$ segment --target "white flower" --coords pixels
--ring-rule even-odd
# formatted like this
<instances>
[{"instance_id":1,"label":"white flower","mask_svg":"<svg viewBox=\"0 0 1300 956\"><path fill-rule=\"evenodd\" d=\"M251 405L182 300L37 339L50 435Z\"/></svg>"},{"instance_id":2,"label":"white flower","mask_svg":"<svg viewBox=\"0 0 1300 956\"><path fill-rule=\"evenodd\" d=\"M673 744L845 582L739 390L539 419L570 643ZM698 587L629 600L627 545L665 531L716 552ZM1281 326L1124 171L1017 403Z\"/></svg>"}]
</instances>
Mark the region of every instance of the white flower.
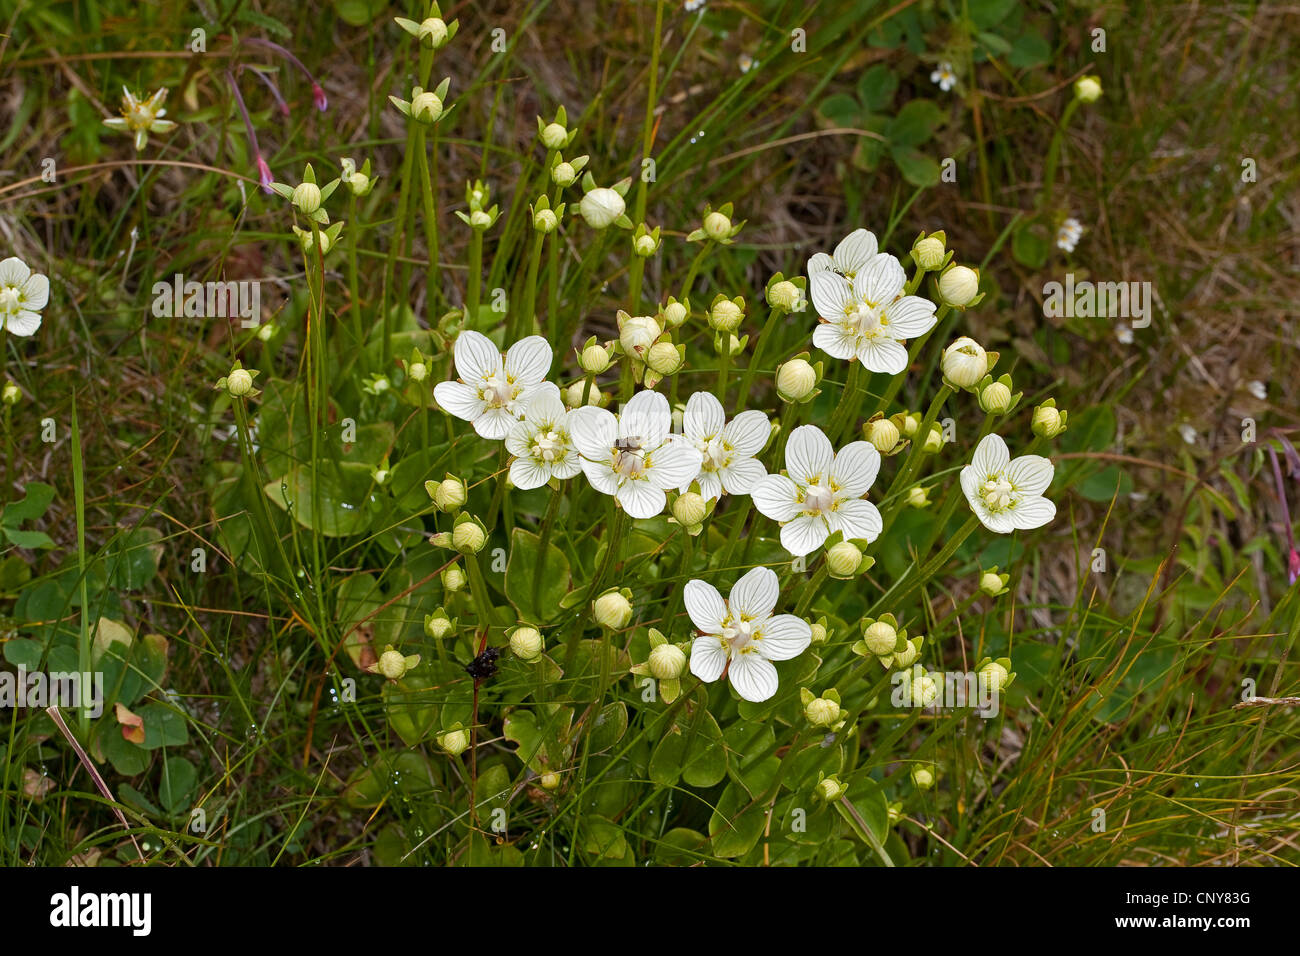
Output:
<instances>
[{"instance_id":1,"label":"white flower","mask_svg":"<svg viewBox=\"0 0 1300 956\"><path fill-rule=\"evenodd\" d=\"M1197 433L1194 427L1187 423L1183 423L1178 426L1179 433L1183 441L1189 445L1195 445L1197 441Z\"/></svg>"},{"instance_id":2,"label":"white flower","mask_svg":"<svg viewBox=\"0 0 1300 956\"><path fill-rule=\"evenodd\" d=\"M837 272L850 280L867 267L878 254L878 244L874 233L859 227L839 242L833 254L817 253L810 258L807 264L807 272L810 278L818 272Z\"/></svg>"},{"instance_id":3,"label":"white flower","mask_svg":"<svg viewBox=\"0 0 1300 956\"><path fill-rule=\"evenodd\" d=\"M767 476L754 484L750 492L754 504L760 513L781 523L780 540L787 551L796 556L806 555L821 546L832 533L840 531L845 539L875 540L884 527L877 507L862 497L870 489L880 468L881 457L877 449L867 441L854 441L835 453L828 438L818 426L804 425L791 431L785 450L786 474Z\"/></svg>"},{"instance_id":4,"label":"white flower","mask_svg":"<svg viewBox=\"0 0 1300 956\"><path fill-rule=\"evenodd\" d=\"M122 116L103 120L103 124L113 129L133 134L136 151L141 151L146 147L149 132L161 134L171 131L176 125L173 121L161 119L167 112L161 107L169 91L165 87L158 89L146 100L142 102L124 85L121 109Z\"/></svg>"},{"instance_id":5,"label":"white flower","mask_svg":"<svg viewBox=\"0 0 1300 956\"><path fill-rule=\"evenodd\" d=\"M756 567L737 580L725 602L715 587L699 579L688 580L684 590L684 602L690 618L701 634L692 644L690 662L691 673L705 682L716 681L726 671L734 688L741 697L752 702L767 701L778 690L778 676L772 661L794 659L810 646L812 629L807 622L791 614L772 615L780 592L777 576L770 568Z\"/></svg>"},{"instance_id":6,"label":"white flower","mask_svg":"<svg viewBox=\"0 0 1300 956\"><path fill-rule=\"evenodd\" d=\"M557 385L547 382L539 386L526 404L524 419L512 426L505 440L506 451L515 456L509 472L511 482L519 489L528 490L542 486L552 478L567 479L581 473L581 461L570 435L567 411Z\"/></svg>"},{"instance_id":7,"label":"white flower","mask_svg":"<svg viewBox=\"0 0 1300 956\"><path fill-rule=\"evenodd\" d=\"M486 335L467 329L455 341L453 352L459 382L442 382L435 386L434 397L440 407L451 414L472 423L477 433L484 438L503 439L522 416L529 401L540 386L549 370L552 359L551 347L542 336L529 336L512 345L504 356Z\"/></svg>"},{"instance_id":8,"label":"white flower","mask_svg":"<svg viewBox=\"0 0 1300 956\"><path fill-rule=\"evenodd\" d=\"M1006 443L998 435L989 435L982 440L975 450L971 463L963 468L960 477L962 489L974 513L989 530L999 533L1034 529L1052 521L1056 512L1055 504L1042 495L1053 479L1054 467L1048 459L1035 455L1025 455L1011 461Z\"/></svg>"},{"instance_id":9,"label":"white flower","mask_svg":"<svg viewBox=\"0 0 1300 956\"><path fill-rule=\"evenodd\" d=\"M702 461L698 474L681 484L679 490L685 494L693 480L698 481L701 495L707 499L720 497L724 491L728 494L748 494L755 482L766 476L766 469L753 457L765 446L772 426L766 415L758 410L743 411L727 424L722 403L710 392L696 392L688 400L683 419L684 437L701 453Z\"/></svg>"},{"instance_id":10,"label":"white flower","mask_svg":"<svg viewBox=\"0 0 1300 956\"><path fill-rule=\"evenodd\" d=\"M1056 246L1067 253L1073 253L1083 233L1083 227L1077 218L1071 217L1064 220L1058 229L1056 240Z\"/></svg>"},{"instance_id":11,"label":"white flower","mask_svg":"<svg viewBox=\"0 0 1300 956\"><path fill-rule=\"evenodd\" d=\"M35 333L41 324L41 311L48 302L49 282L45 275L33 272L24 262L16 257L9 257L0 262L0 327L18 336L29 336Z\"/></svg>"},{"instance_id":12,"label":"white flower","mask_svg":"<svg viewBox=\"0 0 1300 956\"><path fill-rule=\"evenodd\" d=\"M1267 389L1265 383L1259 380L1252 380L1247 385L1248 391L1256 398L1261 401L1265 400L1267 396Z\"/></svg>"},{"instance_id":13,"label":"white flower","mask_svg":"<svg viewBox=\"0 0 1300 956\"><path fill-rule=\"evenodd\" d=\"M906 279L902 265L890 254L877 254L850 279L833 271L814 271L810 278L811 298L823 322L814 331L812 343L833 357L848 360L858 358L869 371L896 374L903 372L908 364L907 350L902 343L931 331L936 322L935 305L927 299L913 295L902 295Z\"/></svg>"},{"instance_id":14,"label":"white flower","mask_svg":"<svg viewBox=\"0 0 1300 956\"><path fill-rule=\"evenodd\" d=\"M694 12L702 8L705 4L706 0L685 0L684 8L687 13Z\"/></svg>"},{"instance_id":15,"label":"white flower","mask_svg":"<svg viewBox=\"0 0 1300 956\"><path fill-rule=\"evenodd\" d=\"M946 92L950 91L955 84L957 79L951 64L947 62L941 62L936 70L932 71L930 78L932 82L940 87L941 91Z\"/></svg>"},{"instance_id":16,"label":"white flower","mask_svg":"<svg viewBox=\"0 0 1300 956\"><path fill-rule=\"evenodd\" d=\"M738 59L738 68L743 73L748 73L755 65L754 59L748 53L741 53Z\"/></svg>"},{"instance_id":17,"label":"white flower","mask_svg":"<svg viewBox=\"0 0 1300 956\"><path fill-rule=\"evenodd\" d=\"M669 434L672 418L667 399L655 391L643 390L632 397L620 410L618 415L594 406L585 406L571 412L568 421L572 442L582 456L582 468L595 490L614 497L630 517L640 519L651 518L663 511L666 503L666 491L680 487L698 475L701 462L700 452L680 437Z\"/></svg>"},{"instance_id":18,"label":"white flower","mask_svg":"<svg viewBox=\"0 0 1300 956\"><path fill-rule=\"evenodd\" d=\"M1117 339L1121 344L1128 345L1133 343L1134 339L1134 335L1131 326L1125 323L1120 323L1115 326L1115 334Z\"/></svg>"}]
</instances>

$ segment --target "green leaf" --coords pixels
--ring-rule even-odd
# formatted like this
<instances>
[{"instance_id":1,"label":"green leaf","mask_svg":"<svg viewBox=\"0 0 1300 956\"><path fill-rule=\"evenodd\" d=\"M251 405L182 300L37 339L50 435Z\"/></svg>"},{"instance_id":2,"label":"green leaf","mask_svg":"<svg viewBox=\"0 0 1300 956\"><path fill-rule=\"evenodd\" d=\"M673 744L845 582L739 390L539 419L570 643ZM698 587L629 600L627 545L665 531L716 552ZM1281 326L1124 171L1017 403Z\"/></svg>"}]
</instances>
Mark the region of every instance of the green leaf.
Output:
<instances>
[{"instance_id":1,"label":"green leaf","mask_svg":"<svg viewBox=\"0 0 1300 956\"><path fill-rule=\"evenodd\" d=\"M759 806L746 806L751 802L749 796L741 786L731 783L724 791L709 822L709 830L715 855L725 858L743 857L756 844L763 831L766 819L764 808Z\"/></svg>"},{"instance_id":2,"label":"green leaf","mask_svg":"<svg viewBox=\"0 0 1300 956\"><path fill-rule=\"evenodd\" d=\"M414 748L429 738L437 722L438 708L434 702L435 694L434 682L424 666L420 666L406 674L398 683L385 681L382 692L386 716L393 729L407 746Z\"/></svg>"},{"instance_id":3,"label":"green leaf","mask_svg":"<svg viewBox=\"0 0 1300 956\"><path fill-rule=\"evenodd\" d=\"M986 30L1003 21L1012 11L1016 6L1018 0L967 0L967 11L971 21L977 30Z\"/></svg>"},{"instance_id":4,"label":"green leaf","mask_svg":"<svg viewBox=\"0 0 1300 956\"><path fill-rule=\"evenodd\" d=\"M1023 223L1014 230L1012 241L1012 256L1021 264L1034 269L1040 268L1046 263L1049 251L1049 247L1045 227L1031 220Z\"/></svg>"},{"instance_id":5,"label":"green leaf","mask_svg":"<svg viewBox=\"0 0 1300 956\"><path fill-rule=\"evenodd\" d=\"M4 536L16 547L31 549L53 548L55 543L46 533L39 531L26 531L7 526L3 527Z\"/></svg>"},{"instance_id":6,"label":"green leaf","mask_svg":"<svg viewBox=\"0 0 1300 956\"><path fill-rule=\"evenodd\" d=\"M937 104L930 100L916 99L906 103L886 128L884 135L894 147L913 147L921 145L931 139L937 126L943 118L944 114Z\"/></svg>"},{"instance_id":7,"label":"green leaf","mask_svg":"<svg viewBox=\"0 0 1300 956\"><path fill-rule=\"evenodd\" d=\"M1041 65L1047 63L1051 59L1052 51L1051 47L1045 38L1037 32L1028 32L1019 36L1013 41L1011 51L1008 57L1008 63L1019 70Z\"/></svg>"},{"instance_id":8,"label":"green leaf","mask_svg":"<svg viewBox=\"0 0 1300 956\"><path fill-rule=\"evenodd\" d=\"M941 172L939 164L931 157L913 148L907 147L894 147L891 151L891 157L899 168L907 182L918 187L930 187L939 183Z\"/></svg>"},{"instance_id":9,"label":"green leaf","mask_svg":"<svg viewBox=\"0 0 1300 956\"><path fill-rule=\"evenodd\" d=\"M155 528L141 525L134 528L117 538L108 549L105 559L108 570L108 582L110 587L122 590L137 590L145 586L156 576L164 550L160 541L163 535Z\"/></svg>"},{"instance_id":10,"label":"green leaf","mask_svg":"<svg viewBox=\"0 0 1300 956\"><path fill-rule=\"evenodd\" d=\"M186 808L197 785L197 770L191 762L181 757L173 757L163 761L162 776L159 787L159 798L165 810L170 814L179 814Z\"/></svg>"},{"instance_id":11,"label":"green leaf","mask_svg":"<svg viewBox=\"0 0 1300 956\"><path fill-rule=\"evenodd\" d=\"M590 749L591 753L600 753L609 749L619 742L627 731L628 723L628 713L626 705L619 700L607 705L599 712L591 729L591 740Z\"/></svg>"},{"instance_id":12,"label":"green leaf","mask_svg":"<svg viewBox=\"0 0 1300 956\"><path fill-rule=\"evenodd\" d=\"M141 708L138 712L144 723L145 733L144 749L150 750L165 746L178 746L188 742L188 723L184 714L172 706L156 703L151 703Z\"/></svg>"},{"instance_id":13,"label":"green leaf","mask_svg":"<svg viewBox=\"0 0 1300 956\"><path fill-rule=\"evenodd\" d=\"M1097 502L1109 502L1117 494L1122 497L1132 491L1133 483L1129 475L1114 464L1104 468L1088 476L1078 483L1076 487L1078 493L1089 500Z\"/></svg>"},{"instance_id":14,"label":"green leaf","mask_svg":"<svg viewBox=\"0 0 1300 956\"><path fill-rule=\"evenodd\" d=\"M830 96L822 102L818 109L818 113L832 125L838 127L856 127L863 112L862 108L858 101L850 95L841 93Z\"/></svg>"},{"instance_id":15,"label":"green leaf","mask_svg":"<svg viewBox=\"0 0 1300 956\"><path fill-rule=\"evenodd\" d=\"M984 31L976 33L976 37L990 54L998 56L1005 56L1012 51L1012 45L1006 40L995 33Z\"/></svg>"},{"instance_id":16,"label":"green leaf","mask_svg":"<svg viewBox=\"0 0 1300 956\"><path fill-rule=\"evenodd\" d=\"M899 82L899 77L895 72L883 63L878 63L865 70L859 79L857 87L857 97L868 112L877 113L885 110L892 104Z\"/></svg>"},{"instance_id":17,"label":"green leaf","mask_svg":"<svg viewBox=\"0 0 1300 956\"><path fill-rule=\"evenodd\" d=\"M44 645L37 641L30 638L14 638L3 643L3 654L6 661L16 667L21 667L30 671L38 669L44 656Z\"/></svg>"},{"instance_id":18,"label":"green leaf","mask_svg":"<svg viewBox=\"0 0 1300 956\"><path fill-rule=\"evenodd\" d=\"M39 482L31 482L24 487L24 496L22 500L5 505L0 517L0 525L7 527L16 527L23 522L35 519L44 515L55 495L53 486Z\"/></svg>"},{"instance_id":19,"label":"green leaf","mask_svg":"<svg viewBox=\"0 0 1300 956\"><path fill-rule=\"evenodd\" d=\"M562 600L569 591L572 575L568 559L554 543L548 543L544 560L540 560L541 544L539 536L520 528L512 530L510 552L505 573L505 593L517 612L520 620L532 623L547 623L560 613ZM539 599L534 603L534 591Z\"/></svg>"},{"instance_id":20,"label":"green leaf","mask_svg":"<svg viewBox=\"0 0 1300 956\"><path fill-rule=\"evenodd\" d=\"M298 523L327 537L339 537L361 533L368 527L371 515L369 494L374 483L368 466L355 463L320 461L315 471L307 466L294 467L284 478L267 483L264 489L269 499L282 509L289 511Z\"/></svg>"}]
</instances>

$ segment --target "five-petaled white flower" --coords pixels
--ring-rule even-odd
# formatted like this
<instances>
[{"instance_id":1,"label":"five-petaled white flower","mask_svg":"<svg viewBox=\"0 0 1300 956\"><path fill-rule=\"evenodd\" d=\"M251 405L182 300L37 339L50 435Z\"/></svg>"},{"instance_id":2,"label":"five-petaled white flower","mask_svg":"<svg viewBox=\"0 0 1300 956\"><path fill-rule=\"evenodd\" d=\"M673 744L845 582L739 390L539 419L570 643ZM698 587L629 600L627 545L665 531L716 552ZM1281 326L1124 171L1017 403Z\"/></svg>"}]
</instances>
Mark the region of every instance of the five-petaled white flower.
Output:
<instances>
[{"instance_id":1,"label":"five-petaled white flower","mask_svg":"<svg viewBox=\"0 0 1300 956\"><path fill-rule=\"evenodd\" d=\"M1053 479L1054 467L1048 459L1038 455L1027 455L1011 460L1007 446L1001 437L990 434L980 442L975 451L971 463L963 468L960 477L962 489L974 513L989 530L999 533L1034 529L1052 521L1056 512L1055 504L1042 495Z\"/></svg>"},{"instance_id":2,"label":"five-petaled white flower","mask_svg":"<svg viewBox=\"0 0 1300 956\"><path fill-rule=\"evenodd\" d=\"M943 92L949 92L955 84L957 79L951 64L947 62L942 62L938 66L930 75L931 82L938 85Z\"/></svg>"},{"instance_id":3,"label":"five-petaled white flower","mask_svg":"<svg viewBox=\"0 0 1300 956\"><path fill-rule=\"evenodd\" d=\"M859 359L868 371L899 375L908 366L908 354L903 342L929 332L936 323L935 305L923 297L903 294L906 278L903 266L890 254L876 254L850 278L835 271L814 271L810 278L811 298L823 322L814 331L813 344L834 357L848 360Z\"/></svg>"},{"instance_id":4,"label":"five-petaled white flower","mask_svg":"<svg viewBox=\"0 0 1300 956\"><path fill-rule=\"evenodd\" d=\"M883 530L882 518L876 506L862 497L871 487L879 471L881 460L878 450L867 441L857 441L847 444L836 455L828 438L818 426L806 425L793 429L785 449L786 475L769 475L755 483L750 491L755 507L764 515L781 523L780 540L787 551L796 556L806 555L820 547L833 532L840 531L845 539L874 540Z\"/></svg>"},{"instance_id":5,"label":"five-petaled white flower","mask_svg":"<svg viewBox=\"0 0 1300 956\"><path fill-rule=\"evenodd\" d=\"M877 240L873 233L860 227L852 232L838 243L833 254L817 253L810 257L807 264L809 278L820 272L835 272L851 280L874 260L879 253Z\"/></svg>"},{"instance_id":6,"label":"five-petaled white flower","mask_svg":"<svg viewBox=\"0 0 1300 956\"><path fill-rule=\"evenodd\" d=\"M456 338L453 350L456 369L461 382L441 382L434 388L434 396L439 406L450 414L470 422L480 436L490 439L503 439L522 416L529 401L542 384L552 362L552 348L542 336L529 336L512 345L504 356L486 335L467 329Z\"/></svg>"},{"instance_id":7,"label":"five-petaled white flower","mask_svg":"<svg viewBox=\"0 0 1300 956\"><path fill-rule=\"evenodd\" d=\"M49 283L45 275L33 272L24 262L16 257L9 257L0 262L0 327L18 336L29 336L35 333L41 324L40 310L44 308L48 301Z\"/></svg>"},{"instance_id":8,"label":"five-petaled white flower","mask_svg":"<svg viewBox=\"0 0 1300 956\"><path fill-rule=\"evenodd\" d=\"M538 388L526 404L524 419L513 426L505 440L505 447L515 458L509 469L510 480L518 489L527 490L540 487L552 478L568 479L582 472L581 459L570 437L568 413L557 386L548 382Z\"/></svg>"},{"instance_id":9,"label":"five-petaled white flower","mask_svg":"<svg viewBox=\"0 0 1300 956\"><path fill-rule=\"evenodd\" d=\"M1084 231L1083 226L1077 218L1071 217L1063 221L1057 231L1056 244L1060 249L1068 253L1073 253Z\"/></svg>"},{"instance_id":10,"label":"five-petaled white flower","mask_svg":"<svg viewBox=\"0 0 1300 956\"><path fill-rule=\"evenodd\" d=\"M662 394L644 389L632 397L616 415L602 408L587 406L570 411L568 422L573 443L583 457L582 468L591 484L599 492L613 496L630 517L640 519L651 518L663 511L666 503L666 492L692 480L700 471L701 453L681 436L670 435L672 417L668 401Z\"/></svg>"},{"instance_id":11,"label":"five-petaled white flower","mask_svg":"<svg viewBox=\"0 0 1300 956\"><path fill-rule=\"evenodd\" d=\"M688 580L684 590L684 602L692 622L701 633L691 645L690 671L704 682L716 681L726 671L735 690L745 701L760 702L770 699L778 690L778 676L772 661L793 659L808 648L811 642L811 628L807 622L791 614L772 615L780 592L777 576L770 568L756 567L737 580L725 602L714 586L698 579Z\"/></svg>"},{"instance_id":12,"label":"five-petaled white flower","mask_svg":"<svg viewBox=\"0 0 1300 956\"><path fill-rule=\"evenodd\" d=\"M149 132L163 134L175 128L176 122L162 119L167 111L161 107L169 91L164 87L154 92L147 100L141 101L124 85L120 117L114 117L103 120L105 126L134 135L135 150L142 151L147 144Z\"/></svg>"},{"instance_id":13,"label":"five-petaled white flower","mask_svg":"<svg viewBox=\"0 0 1300 956\"><path fill-rule=\"evenodd\" d=\"M756 410L743 411L728 423L721 402L710 392L696 392L688 400L683 418L683 436L701 453L702 461L698 474L682 483L679 490L685 493L693 481L698 481L701 495L707 499L720 497L724 491L728 494L748 494L754 483L766 475L766 469L754 457L766 445L772 426L766 415Z\"/></svg>"}]
</instances>

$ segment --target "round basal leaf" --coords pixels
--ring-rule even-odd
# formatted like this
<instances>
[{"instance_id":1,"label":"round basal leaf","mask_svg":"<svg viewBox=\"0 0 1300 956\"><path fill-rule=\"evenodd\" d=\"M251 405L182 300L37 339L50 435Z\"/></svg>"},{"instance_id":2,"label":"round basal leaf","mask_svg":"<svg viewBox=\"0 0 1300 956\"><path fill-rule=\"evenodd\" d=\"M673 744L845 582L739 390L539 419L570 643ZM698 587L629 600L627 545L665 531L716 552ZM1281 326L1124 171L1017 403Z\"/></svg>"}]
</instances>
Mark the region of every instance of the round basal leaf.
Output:
<instances>
[{"instance_id":1,"label":"round basal leaf","mask_svg":"<svg viewBox=\"0 0 1300 956\"><path fill-rule=\"evenodd\" d=\"M721 796L709 823L709 829L714 855L725 858L734 858L743 856L751 850L763 833L766 820L766 808L751 804L751 799L742 786L733 783L728 785Z\"/></svg>"}]
</instances>

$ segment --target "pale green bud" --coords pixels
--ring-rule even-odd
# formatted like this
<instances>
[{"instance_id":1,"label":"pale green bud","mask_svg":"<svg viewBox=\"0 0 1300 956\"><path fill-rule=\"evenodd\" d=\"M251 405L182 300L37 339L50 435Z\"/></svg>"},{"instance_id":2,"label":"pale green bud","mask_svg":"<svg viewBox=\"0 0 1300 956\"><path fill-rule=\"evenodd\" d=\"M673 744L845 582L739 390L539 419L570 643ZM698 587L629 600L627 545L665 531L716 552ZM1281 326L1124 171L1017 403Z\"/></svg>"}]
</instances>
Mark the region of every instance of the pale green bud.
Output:
<instances>
[{"instance_id":1,"label":"pale green bud","mask_svg":"<svg viewBox=\"0 0 1300 956\"><path fill-rule=\"evenodd\" d=\"M952 343L945 349L940 363L944 377L953 386L960 389L971 388L985 377L988 371L988 357L984 349L971 338L963 336Z\"/></svg>"},{"instance_id":2,"label":"pale green bud","mask_svg":"<svg viewBox=\"0 0 1300 956\"><path fill-rule=\"evenodd\" d=\"M779 395L788 401L800 401L808 396L816 388L818 376L815 368L806 359L796 358L780 366L777 373L776 385Z\"/></svg>"},{"instance_id":3,"label":"pale green bud","mask_svg":"<svg viewBox=\"0 0 1300 956\"><path fill-rule=\"evenodd\" d=\"M544 645L543 637L537 629L529 626L524 626L516 629L509 638L509 646L514 655L524 661L533 661L541 655Z\"/></svg>"},{"instance_id":4,"label":"pale green bud","mask_svg":"<svg viewBox=\"0 0 1300 956\"><path fill-rule=\"evenodd\" d=\"M611 590L597 598L593 603L593 616L598 624L611 630L618 630L626 626L632 618L633 608L627 597L618 590Z\"/></svg>"},{"instance_id":5,"label":"pale green bud","mask_svg":"<svg viewBox=\"0 0 1300 956\"><path fill-rule=\"evenodd\" d=\"M939 294L943 301L950 306L961 308L972 302L978 293L979 287L979 276L975 270L965 266L955 265L950 267L941 274L939 281Z\"/></svg>"},{"instance_id":6,"label":"pale green bud","mask_svg":"<svg viewBox=\"0 0 1300 956\"><path fill-rule=\"evenodd\" d=\"M486 536L484 530L475 521L467 520L456 525L452 533L452 544L455 549L465 554L473 554L481 550L486 545Z\"/></svg>"},{"instance_id":7,"label":"pale green bud","mask_svg":"<svg viewBox=\"0 0 1300 956\"><path fill-rule=\"evenodd\" d=\"M664 643L652 648L648 660L648 667L651 674L658 680L675 680L680 678L684 672L687 665L687 658L685 653L675 645L670 643Z\"/></svg>"},{"instance_id":8,"label":"pale green bud","mask_svg":"<svg viewBox=\"0 0 1300 956\"><path fill-rule=\"evenodd\" d=\"M900 440L900 433L896 424L887 418L881 418L868 423L866 430L866 438L880 453L887 454L895 448Z\"/></svg>"}]
</instances>

